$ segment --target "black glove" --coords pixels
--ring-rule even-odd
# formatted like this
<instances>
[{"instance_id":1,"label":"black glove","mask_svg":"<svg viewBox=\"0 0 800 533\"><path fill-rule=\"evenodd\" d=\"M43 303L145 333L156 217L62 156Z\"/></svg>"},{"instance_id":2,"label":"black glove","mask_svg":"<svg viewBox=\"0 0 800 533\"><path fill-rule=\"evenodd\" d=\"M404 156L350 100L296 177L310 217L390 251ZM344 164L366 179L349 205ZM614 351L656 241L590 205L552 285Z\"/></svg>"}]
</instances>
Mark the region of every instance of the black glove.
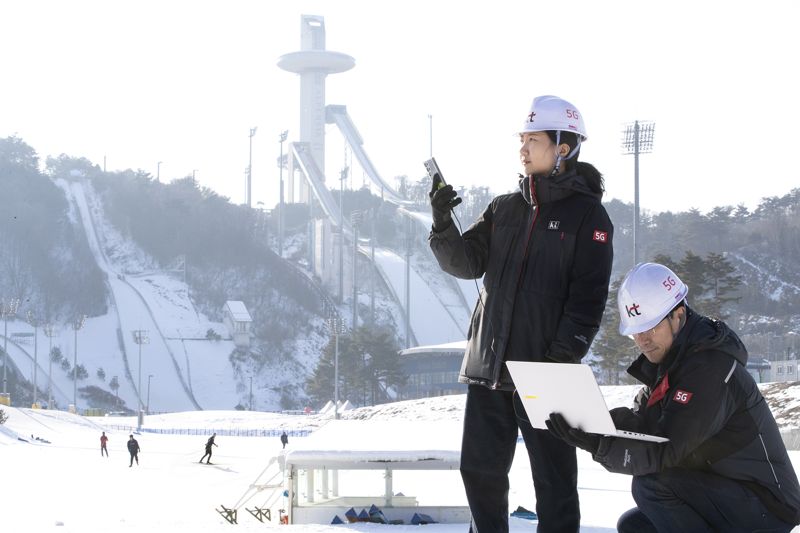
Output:
<instances>
[{"instance_id":1,"label":"black glove","mask_svg":"<svg viewBox=\"0 0 800 533\"><path fill-rule=\"evenodd\" d=\"M436 174L432 182L432 188L429 195L432 210L433 226L433 231L438 232L443 231L452 223L451 214L451 209L460 204L462 200L453 189L452 185L444 185L440 175Z\"/></svg>"},{"instance_id":2,"label":"black glove","mask_svg":"<svg viewBox=\"0 0 800 533\"><path fill-rule=\"evenodd\" d=\"M553 434L571 445L582 449L593 455L596 455L600 445L600 436L588 433L576 428L572 428L560 413L551 413L548 420L545 421L546 426Z\"/></svg>"}]
</instances>

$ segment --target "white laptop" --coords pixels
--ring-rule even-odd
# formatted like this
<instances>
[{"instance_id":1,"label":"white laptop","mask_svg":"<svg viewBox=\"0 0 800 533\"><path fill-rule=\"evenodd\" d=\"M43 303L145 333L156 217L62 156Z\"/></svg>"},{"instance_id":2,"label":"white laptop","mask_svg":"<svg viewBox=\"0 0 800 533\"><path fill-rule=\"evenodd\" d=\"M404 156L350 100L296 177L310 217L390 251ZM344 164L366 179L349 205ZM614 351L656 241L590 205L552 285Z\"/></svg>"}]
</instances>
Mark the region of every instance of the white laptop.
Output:
<instances>
[{"instance_id":1,"label":"white laptop","mask_svg":"<svg viewBox=\"0 0 800 533\"><path fill-rule=\"evenodd\" d=\"M584 364L541 363L536 362L508 361L506 363L530 422L534 428L547 429L545 422L551 413L561 413L571 426L590 433L654 442L667 442L667 438L616 429L598 384L590 367Z\"/></svg>"}]
</instances>

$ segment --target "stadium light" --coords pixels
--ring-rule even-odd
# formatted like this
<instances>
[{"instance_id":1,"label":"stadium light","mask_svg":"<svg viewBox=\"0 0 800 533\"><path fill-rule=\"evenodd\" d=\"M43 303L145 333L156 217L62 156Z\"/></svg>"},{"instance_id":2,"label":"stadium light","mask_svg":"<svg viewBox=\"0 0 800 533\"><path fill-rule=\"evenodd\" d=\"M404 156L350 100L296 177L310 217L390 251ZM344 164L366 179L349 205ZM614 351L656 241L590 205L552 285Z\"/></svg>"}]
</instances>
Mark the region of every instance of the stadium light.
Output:
<instances>
[{"instance_id":1,"label":"stadium light","mask_svg":"<svg viewBox=\"0 0 800 533\"><path fill-rule=\"evenodd\" d=\"M636 121L632 124L627 124L623 132L622 145L623 155L634 155L634 213L633 236L633 265L638 264L638 253L640 234L639 221L640 217L639 194L639 154L652 152L654 139L655 122L651 121Z\"/></svg>"}]
</instances>

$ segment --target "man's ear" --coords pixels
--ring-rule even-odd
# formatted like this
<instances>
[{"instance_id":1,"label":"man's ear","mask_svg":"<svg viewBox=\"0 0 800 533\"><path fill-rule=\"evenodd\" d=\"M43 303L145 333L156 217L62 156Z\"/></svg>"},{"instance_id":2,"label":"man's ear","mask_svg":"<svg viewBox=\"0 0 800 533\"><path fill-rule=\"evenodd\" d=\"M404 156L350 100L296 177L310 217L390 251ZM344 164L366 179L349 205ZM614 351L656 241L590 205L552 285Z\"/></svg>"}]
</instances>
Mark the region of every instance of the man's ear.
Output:
<instances>
[{"instance_id":1,"label":"man's ear","mask_svg":"<svg viewBox=\"0 0 800 533\"><path fill-rule=\"evenodd\" d=\"M687 318L686 312L686 308L685 306L681 306L675 311L678 315L679 323L679 331L685 325Z\"/></svg>"}]
</instances>

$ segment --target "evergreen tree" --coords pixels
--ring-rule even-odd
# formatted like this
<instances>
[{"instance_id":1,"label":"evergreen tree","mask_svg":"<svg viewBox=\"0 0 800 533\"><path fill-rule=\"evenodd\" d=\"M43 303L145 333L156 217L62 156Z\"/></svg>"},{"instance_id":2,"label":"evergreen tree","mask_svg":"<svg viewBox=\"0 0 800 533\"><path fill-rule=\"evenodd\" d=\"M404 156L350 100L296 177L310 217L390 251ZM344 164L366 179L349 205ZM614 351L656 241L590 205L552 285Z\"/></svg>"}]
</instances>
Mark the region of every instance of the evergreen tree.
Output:
<instances>
[{"instance_id":1,"label":"evergreen tree","mask_svg":"<svg viewBox=\"0 0 800 533\"><path fill-rule=\"evenodd\" d=\"M389 390L405 384L407 377L402 370L398 353L399 348L391 330L385 328L364 326L359 328L355 332L355 341L358 352L364 362L362 374L361 390L367 393L368 400L372 405L391 400Z\"/></svg>"},{"instance_id":2,"label":"evergreen tree","mask_svg":"<svg viewBox=\"0 0 800 533\"><path fill-rule=\"evenodd\" d=\"M740 298L730 295L736 292L741 285L742 279L740 275L736 274L736 270L722 254L713 253L709 253L705 261L707 276L710 285L709 298L706 303L706 308L709 315L715 317L722 319L726 319L729 315L724 311L732 303L737 303Z\"/></svg>"},{"instance_id":3,"label":"evergreen tree","mask_svg":"<svg viewBox=\"0 0 800 533\"><path fill-rule=\"evenodd\" d=\"M111 380L109 382L109 388L114 392L118 400L118 391L120 387L119 381L117 376L113 376Z\"/></svg>"},{"instance_id":4,"label":"evergreen tree","mask_svg":"<svg viewBox=\"0 0 800 533\"><path fill-rule=\"evenodd\" d=\"M680 261L675 272L686 285L688 285L692 299L699 311L705 313L704 304L708 299L710 287L709 278L705 262L702 257L692 252L687 250L684 257Z\"/></svg>"},{"instance_id":5,"label":"evergreen tree","mask_svg":"<svg viewBox=\"0 0 800 533\"><path fill-rule=\"evenodd\" d=\"M379 403L391 399L388 391L405 383L405 377L400 366L397 344L391 331L386 328L363 326L338 337L339 346L338 368L339 378L339 401L347 400L356 405L363 405ZM332 335L330 341L326 346L314 372L306 384L306 392L316 403L323 404L334 398L335 339Z\"/></svg>"},{"instance_id":6,"label":"evergreen tree","mask_svg":"<svg viewBox=\"0 0 800 533\"><path fill-rule=\"evenodd\" d=\"M626 370L637 354L636 344L628 337L619 334L620 318L618 308L618 291L623 278L619 278L611 284L600 330L592 345L592 353L597 357L596 362L592 365L600 375L600 383L610 385L618 385L622 382L631 383L632 379L627 375Z\"/></svg>"},{"instance_id":7,"label":"evergreen tree","mask_svg":"<svg viewBox=\"0 0 800 533\"><path fill-rule=\"evenodd\" d=\"M55 363L59 363L62 361L63 357L62 353L59 346L53 346L50 353L50 357L51 361Z\"/></svg>"}]
</instances>

